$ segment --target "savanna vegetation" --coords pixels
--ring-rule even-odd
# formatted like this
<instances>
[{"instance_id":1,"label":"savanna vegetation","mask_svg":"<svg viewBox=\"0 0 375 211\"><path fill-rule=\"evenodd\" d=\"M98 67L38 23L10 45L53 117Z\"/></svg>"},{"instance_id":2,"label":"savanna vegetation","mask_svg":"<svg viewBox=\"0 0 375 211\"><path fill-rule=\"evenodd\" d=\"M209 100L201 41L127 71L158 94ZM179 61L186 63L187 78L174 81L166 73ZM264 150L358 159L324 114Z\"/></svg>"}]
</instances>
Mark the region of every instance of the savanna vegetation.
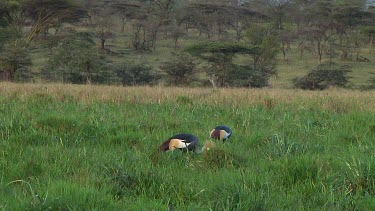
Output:
<instances>
[{"instance_id":1,"label":"savanna vegetation","mask_svg":"<svg viewBox=\"0 0 375 211\"><path fill-rule=\"evenodd\" d=\"M375 10L373 1L359 0L315 0L311 1L299 0L208 0L204 1L184 0L31 0L1 0L0 8L0 79L4 81L33 82L51 82L84 84L129 85L160 84L176 86L251 87L277 87L286 88L321 89L333 86L352 88L373 88L374 61L373 44L375 29ZM323 86L310 85L325 80L325 73L312 75L308 73L328 64L346 65L348 72L325 69L339 81L325 81Z\"/></svg>"},{"instance_id":2,"label":"savanna vegetation","mask_svg":"<svg viewBox=\"0 0 375 211\"><path fill-rule=\"evenodd\" d=\"M207 0L203 1L179 0L1 0L0 5L0 127L0 210L375 210L375 196L375 115L375 78L373 41L375 32L375 7L373 1L357 0ZM176 133L193 133L199 138L201 147L207 142L212 148L200 154L175 152L157 153L157 146ZM228 142L208 143L210 129L219 124L229 125L234 133Z\"/></svg>"},{"instance_id":3,"label":"savanna vegetation","mask_svg":"<svg viewBox=\"0 0 375 211\"><path fill-rule=\"evenodd\" d=\"M0 87L0 210L229 210L373 210L375 206L374 190L375 178L374 140L375 136L374 91L347 91L343 90L311 91L264 89L234 89L98 86L68 85L22 85L2 83ZM173 134L187 132L199 136L201 147L208 138L210 130L217 124L226 124L231 126L234 132L230 140L198 155L176 151L157 154L157 146Z\"/></svg>"}]
</instances>

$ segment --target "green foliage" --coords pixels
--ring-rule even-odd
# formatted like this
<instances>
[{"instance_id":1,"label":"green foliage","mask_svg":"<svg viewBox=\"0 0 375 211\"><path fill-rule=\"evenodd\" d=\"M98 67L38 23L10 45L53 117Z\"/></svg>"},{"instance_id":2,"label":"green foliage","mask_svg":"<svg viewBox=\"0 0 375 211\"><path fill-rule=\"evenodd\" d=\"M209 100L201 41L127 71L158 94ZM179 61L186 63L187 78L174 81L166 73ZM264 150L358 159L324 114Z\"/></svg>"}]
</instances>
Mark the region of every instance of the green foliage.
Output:
<instances>
[{"instance_id":1,"label":"green foliage","mask_svg":"<svg viewBox=\"0 0 375 211\"><path fill-rule=\"evenodd\" d=\"M333 62L327 62L319 65L313 69L303 77L299 78L295 78L293 81L295 87L297 88L313 90L320 90L325 89L331 86L345 87L347 85L349 77L348 75L351 71L347 65L340 65Z\"/></svg>"},{"instance_id":2,"label":"green foliage","mask_svg":"<svg viewBox=\"0 0 375 211\"><path fill-rule=\"evenodd\" d=\"M254 86L249 81L242 78L235 81L227 77L234 76L231 72L243 72L244 68L235 65L254 66L247 71L249 75L266 76L276 74L276 68L280 74L280 80L271 80L272 86L290 87L292 78L308 71L315 65L316 59L320 62L329 57L338 62L337 52L341 53L341 58L353 66L354 74L352 81L355 85L365 85L367 78L367 70L372 71L373 57L373 36L374 8L364 6L364 0L319 1L291 0L276 1L264 0L241 1L241 6L234 1L176 1L172 0L154 1L138 1L70 0L1 0L0 5L0 50L7 42L22 38L34 45L30 51L32 62L30 75L25 75L28 79L33 77L37 82L47 61L46 53L53 54L58 40L69 29L96 34L95 42L105 50L107 59L117 64L125 55L130 58L136 57L138 53L142 53L146 62L156 70L169 54L181 47L191 46L191 54L206 61L200 66L208 75L198 74L199 83L186 83L190 85L206 84L210 81L215 82L217 86ZM85 75L69 74L64 75L52 74L55 80L76 83L90 83ZM104 70L92 80L96 83L118 83L102 67L97 67ZM260 78L257 87L267 85L267 78ZM365 64L350 62L355 59L369 62ZM280 59L279 48L283 51L284 58ZM166 77L162 81L174 81ZM74 35L73 30L67 34ZM295 59L300 56L301 60Z\"/></svg>"},{"instance_id":3,"label":"green foliage","mask_svg":"<svg viewBox=\"0 0 375 211\"><path fill-rule=\"evenodd\" d=\"M186 48L185 51L197 57L205 60L210 63L210 67L206 69L207 74L211 77L210 79L213 84L218 84L218 86L223 86L228 85L228 74L231 72L234 65L233 63L233 59L236 54L255 55L259 54L259 47L249 47L236 43L214 42L206 42L202 43L193 45Z\"/></svg>"},{"instance_id":4,"label":"green foliage","mask_svg":"<svg viewBox=\"0 0 375 211\"><path fill-rule=\"evenodd\" d=\"M10 41L6 43L2 51L0 51L0 79L3 80L10 81L26 79L26 80L30 79L30 76L25 76L28 72L28 67L31 66L31 58L30 58L28 46L23 40L19 39L14 41Z\"/></svg>"},{"instance_id":5,"label":"green foliage","mask_svg":"<svg viewBox=\"0 0 375 211\"><path fill-rule=\"evenodd\" d=\"M85 16L85 11L72 1L70 0L46 0L42 1L34 0L25 0L24 6L22 9L25 14L32 20L38 24L33 24L27 36L27 41L30 42L34 40L37 36L39 34L47 30L51 27L59 28L62 22L74 22Z\"/></svg>"},{"instance_id":6,"label":"green foliage","mask_svg":"<svg viewBox=\"0 0 375 211\"><path fill-rule=\"evenodd\" d=\"M368 80L369 83L370 84L363 87L365 89L375 89L375 77L373 76Z\"/></svg>"},{"instance_id":7,"label":"green foliage","mask_svg":"<svg viewBox=\"0 0 375 211\"><path fill-rule=\"evenodd\" d=\"M50 59L48 64L44 69L43 73L44 77L50 80L81 84L84 83L88 84L95 83L103 83L111 81L112 77L107 60L103 54L95 45L90 34L84 33L78 33L67 37L60 42L55 52Z\"/></svg>"},{"instance_id":8,"label":"green foliage","mask_svg":"<svg viewBox=\"0 0 375 211\"><path fill-rule=\"evenodd\" d=\"M362 27L361 29L363 33L367 36L372 37L370 36L375 36L375 26L365 26L367 27Z\"/></svg>"},{"instance_id":9,"label":"green foliage","mask_svg":"<svg viewBox=\"0 0 375 211\"><path fill-rule=\"evenodd\" d=\"M276 35L272 34L269 28L262 26L252 25L246 32L246 37L251 45L258 46L259 48L259 53L253 55L252 61L250 62L253 66L253 68L259 71L263 74L268 75L276 74L276 59L280 48L280 44L278 41ZM265 78L268 80L268 77Z\"/></svg>"},{"instance_id":10,"label":"green foliage","mask_svg":"<svg viewBox=\"0 0 375 211\"><path fill-rule=\"evenodd\" d=\"M233 65L227 76L227 80L228 85L236 87L254 87L259 88L269 86L268 81L271 75L266 72L261 70L262 69L254 69L253 65Z\"/></svg>"},{"instance_id":11,"label":"green foliage","mask_svg":"<svg viewBox=\"0 0 375 211\"><path fill-rule=\"evenodd\" d=\"M0 49L2 49L2 48L5 43L13 41L17 39L21 39L22 37L22 33L19 29L12 27L6 27L4 28L0 27Z\"/></svg>"},{"instance_id":12,"label":"green foliage","mask_svg":"<svg viewBox=\"0 0 375 211\"><path fill-rule=\"evenodd\" d=\"M193 45L190 46L185 49L185 51L195 56L197 56L207 60L211 62L214 62L218 60L216 59L215 59L213 55L220 54L228 55L241 54L249 54L251 55L259 53L259 49L256 47L248 47L237 43L215 42L203 42L205 43L200 43Z\"/></svg>"},{"instance_id":13,"label":"green foliage","mask_svg":"<svg viewBox=\"0 0 375 211\"><path fill-rule=\"evenodd\" d=\"M158 73L151 67L140 63L137 64L130 62L126 63L124 63L118 66L116 69L117 76L119 77L123 86L136 85L150 85L155 84L160 77Z\"/></svg>"},{"instance_id":14,"label":"green foliage","mask_svg":"<svg viewBox=\"0 0 375 211\"><path fill-rule=\"evenodd\" d=\"M161 64L160 69L164 71L167 75L167 83L168 85L179 86L187 86L191 84L191 82L195 80L196 66L193 59L190 55L182 53L178 53L174 55L169 59L170 60L165 61Z\"/></svg>"}]
</instances>

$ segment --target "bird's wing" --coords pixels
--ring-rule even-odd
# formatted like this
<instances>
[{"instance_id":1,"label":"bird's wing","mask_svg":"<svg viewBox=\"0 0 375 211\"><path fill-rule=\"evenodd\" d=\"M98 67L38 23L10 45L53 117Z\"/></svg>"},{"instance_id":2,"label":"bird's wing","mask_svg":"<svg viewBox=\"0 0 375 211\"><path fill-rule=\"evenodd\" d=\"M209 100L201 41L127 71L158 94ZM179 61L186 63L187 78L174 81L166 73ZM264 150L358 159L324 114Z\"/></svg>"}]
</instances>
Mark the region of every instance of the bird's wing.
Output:
<instances>
[{"instance_id":1,"label":"bird's wing","mask_svg":"<svg viewBox=\"0 0 375 211\"><path fill-rule=\"evenodd\" d=\"M220 137L221 139L225 139L229 137L230 136L230 132L229 134L228 132L224 130L220 130Z\"/></svg>"},{"instance_id":2,"label":"bird's wing","mask_svg":"<svg viewBox=\"0 0 375 211\"><path fill-rule=\"evenodd\" d=\"M188 143L184 142L187 140L173 139L171 140L171 144L169 145L170 149L176 148L181 149L183 149L190 145L192 143Z\"/></svg>"},{"instance_id":3,"label":"bird's wing","mask_svg":"<svg viewBox=\"0 0 375 211\"><path fill-rule=\"evenodd\" d=\"M188 146L192 143L194 142L188 142L188 140L181 140L181 142L182 142L187 146Z\"/></svg>"}]
</instances>

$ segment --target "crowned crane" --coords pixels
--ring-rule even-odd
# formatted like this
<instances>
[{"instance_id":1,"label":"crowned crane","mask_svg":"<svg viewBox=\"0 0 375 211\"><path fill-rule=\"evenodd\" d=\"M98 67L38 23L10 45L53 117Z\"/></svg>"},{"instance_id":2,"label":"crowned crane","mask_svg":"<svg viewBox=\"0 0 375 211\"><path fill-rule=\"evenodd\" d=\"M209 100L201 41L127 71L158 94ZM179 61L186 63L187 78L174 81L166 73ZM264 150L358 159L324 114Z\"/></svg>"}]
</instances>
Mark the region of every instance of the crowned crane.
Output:
<instances>
[{"instance_id":1,"label":"crowned crane","mask_svg":"<svg viewBox=\"0 0 375 211\"><path fill-rule=\"evenodd\" d=\"M210 136L210 137L218 140L222 140L223 142L227 140L232 135L232 131L228 126L220 125L218 126L217 126L211 131Z\"/></svg>"},{"instance_id":2,"label":"crowned crane","mask_svg":"<svg viewBox=\"0 0 375 211\"><path fill-rule=\"evenodd\" d=\"M198 138L195 136L191 134L178 134L171 137L159 146L158 151L161 152L170 150L172 151L176 149L179 149L185 152L188 151L192 151L196 153L200 153L202 151L199 149L198 142Z\"/></svg>"}]
</instances>

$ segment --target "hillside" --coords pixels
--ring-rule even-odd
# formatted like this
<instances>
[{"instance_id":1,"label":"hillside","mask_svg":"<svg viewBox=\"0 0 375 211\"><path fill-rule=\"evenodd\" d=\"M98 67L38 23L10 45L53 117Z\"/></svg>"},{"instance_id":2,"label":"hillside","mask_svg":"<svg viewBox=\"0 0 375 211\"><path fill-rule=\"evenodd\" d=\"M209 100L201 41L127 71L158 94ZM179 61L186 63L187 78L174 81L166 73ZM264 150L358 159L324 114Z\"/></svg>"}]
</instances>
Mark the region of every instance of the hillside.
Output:
<instances>
[{"instance_id":1,"label":"hillside","mask_svg":"<svg viewBox=\"0 0 375 211\"><path fill-rule=\"evenodd\" d=\"M351 71L348 76L349 82L345 87L360 88L371 83L369 79L373 79L375 56L372 48L375 29L374 23L375 15L374 8L366 5L366 1L311 1L302 3L298 0L274 1L266 1L262 5L258 0L246 1L238 5L238 1L206 1L205 3L192 1L94 1L82 0L73 4L69 1L61 0L59 7L54 1L42 4L28 0L23 3L14 4L9 0L1 5L0 37L4 37L0 43L0 67L3 80L19 81L112 84L136 85L149 84L161 84L187 86L211 86L210 80L220 86L292 88L294 78L303 76L320 64L333 61L339 65L348 65ZM173 59L178 53L185 53L180 61L195 63L196 67L187 73L182 72L187 67L179 66L171 72L171 65L184 65ZM193 52L186 53L186 48L202 48L201 56ZM238 50L242 48L256 48L259 50L244 54ZM211 53L207 47L217 45L223 45ZM239 48L229 53L223 49L232 46ZM176 63L163 68L160 67L171 60ZM13 18L18 14L22 14L21 19ZM133 68L144 68L143 72Z\"/></svg>"}]
</instances>

